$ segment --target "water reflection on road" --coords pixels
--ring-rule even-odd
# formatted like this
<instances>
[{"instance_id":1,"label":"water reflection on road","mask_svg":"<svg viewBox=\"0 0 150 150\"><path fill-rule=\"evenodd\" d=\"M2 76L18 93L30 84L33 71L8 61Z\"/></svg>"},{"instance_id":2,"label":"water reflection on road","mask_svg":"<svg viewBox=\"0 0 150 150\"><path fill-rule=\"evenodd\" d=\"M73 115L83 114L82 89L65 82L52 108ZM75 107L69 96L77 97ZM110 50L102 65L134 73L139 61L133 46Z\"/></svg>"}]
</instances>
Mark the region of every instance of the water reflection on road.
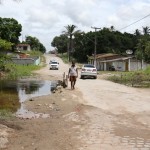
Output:
<instances>
[{"instance_id":1,"label":"water reflection on road","mask_svg":"<svg viewBox=\"0 0 150 150\"><path fill-rule=\"evenodd\" d=\"M49 117L49 114L37 113L35 113L26 109L24 104L23 102L27 100L31 99L35 97L51 94L51 81L39 81L35 80L37 81L33 81L23 82L23 81L18 84L18 89L19 101L21 102L21 106L16 113L16 116L22 118L38 118L40 117L45 118Z\"/></svg>"},{"instance_id":2,"label":"water reflection on road","mask_svg":"<svg viewBox=\"0 0 150 150\"><path fill-rule=\"evenodd\" d=\"M38 81L36 80L32 81L34 80L30 81L29 80L27 81L22 81L18 83L18 91L19 101L22 102L23 102L32 98L35 97L46 95L51 94L51 81Z\"/></svg>"},{"instance_id":3,"label":"water reflection on road","mask_svg":"<svg viewBox=\"0 0 150 150\"><path fill-rule=\"evenodd\" d=\"M22 80L10 81L1 81L0 84L0 90L1 94L0 97L0 104L4 104L0 108L8 108L11 110L15 111L17 117L28 118L33 118L44 117L42 118L48 117L48 114L44 114L40 113L41 114L36 114L30 111L26 110L26 109L23 102L24 102L27 100L29 100L35 97L51 94L51 90L55 85L56 87L56 82L53 83L53 82L46 80L47 81L40 80L36 80L20 79ZM10 97L10 92L11 94L13 90L13 96L11 95ZM16 105L16 104L20 104L21 105ZM13 108L14 106L15 108L15 109ZM14 98L15 96L15 100Z\"/></svg>"}]
</instances>

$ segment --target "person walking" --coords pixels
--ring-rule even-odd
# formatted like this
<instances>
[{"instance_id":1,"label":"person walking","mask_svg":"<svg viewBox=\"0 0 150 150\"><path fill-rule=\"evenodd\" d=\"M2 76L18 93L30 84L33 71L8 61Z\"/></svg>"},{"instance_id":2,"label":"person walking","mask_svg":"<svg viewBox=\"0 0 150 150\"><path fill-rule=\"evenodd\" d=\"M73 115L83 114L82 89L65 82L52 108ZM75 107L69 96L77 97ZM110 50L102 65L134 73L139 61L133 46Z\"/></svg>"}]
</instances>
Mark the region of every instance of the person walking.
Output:
<instances>
[{"instance_id":1,"label":"person walking","mask_svg":"<svg viewBox=\"0 0 150 150\"><path fill-rule=\"evenodd\" d=\"M69 69L68 73L68 77L71 83L71 88L72 90L75 89L76 80L78 76L78 70L76 66L75 67L75 63L76 62L72 61L72 64L70 68Z\"/></svg>"}]
</instances>

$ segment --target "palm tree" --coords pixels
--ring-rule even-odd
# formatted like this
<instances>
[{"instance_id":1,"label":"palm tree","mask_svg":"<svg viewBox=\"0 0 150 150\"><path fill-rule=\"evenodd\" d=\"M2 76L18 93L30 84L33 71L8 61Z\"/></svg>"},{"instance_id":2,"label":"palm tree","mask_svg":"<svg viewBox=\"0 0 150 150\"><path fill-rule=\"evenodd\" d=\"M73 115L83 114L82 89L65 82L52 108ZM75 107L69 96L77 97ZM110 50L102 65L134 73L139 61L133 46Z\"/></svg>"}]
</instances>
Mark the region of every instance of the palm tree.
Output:
<instances>
[{"instance_id":1,"label":"palm tree","mask_svg":"<svg viewBox=\"0 0 150 150\"><path fill-rule=\"evenodd\" d=\"M146 27L143 27L143 31L144 35L148 35L150 33L150 29L147 25Z\"/></svg>"},{"instance_id":2,"label":"palm tree","mask_svg":"<svg viewBox=\"0 0 150 150\"><path fill-rule=\"evenodd\" d=\"M66 31L63 31L63 32L67 37L68 35L69 40L68 51L68 59L70 62L70 52L72 52L72 48L73 44L72 46L72 40L74 36L76 33L80 33L80 30L75 30L77 27L74 25L67 25L66 27L65 25Z\"/></svg>"},{"instance_id":3,"label":"palm tree","mask_svg":"<svg viewBox=\"0 0 150 150\"><path fill-rule=\"evenodd\" d=\"M114 26L111 26L110 29L110 31L115 31L115 30Z\"/></svg>"},{"instance_id":4,"label":"palm tree","mask_svg":"<svg viewBox=\"0 0 150 150\"><path fill-rule=\"evenodd\" d=\"M141 34L140 30L138 29L136 29L134 34L137 36L140 36Z\"/></svg>"},{"instance_id":5,"label":"palm tree","mask_svg":"<svg viewBox=\"0 0 150 150\"><path fill-rule=\"evenodd\" d=\"M75 34L80 32L80 30L74 30L78 27L74 25L67 25L66 27L65 25L66 31L63 31L63 33L71 38L74 36L72 35L76 35Z\"/></svg>"}]
</instances>

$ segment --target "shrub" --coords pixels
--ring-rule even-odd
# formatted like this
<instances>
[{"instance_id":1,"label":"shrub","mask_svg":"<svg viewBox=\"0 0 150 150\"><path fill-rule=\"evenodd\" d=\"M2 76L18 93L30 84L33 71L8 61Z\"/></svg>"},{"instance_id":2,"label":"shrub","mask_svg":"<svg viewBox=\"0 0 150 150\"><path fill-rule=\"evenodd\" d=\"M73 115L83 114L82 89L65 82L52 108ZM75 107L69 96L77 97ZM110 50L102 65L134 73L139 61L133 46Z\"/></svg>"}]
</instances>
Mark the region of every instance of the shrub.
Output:
<instances>
[{"instance_id":1,"label":"shrub","mask_svg":"<svg viewBox=\"0 0 150 150\"><path fill-rule=\"evenodd\" d=\"M135 87L150 87L150 68L149 66L146 70L142 71L129 72L121 73L120 75L116 75L109 77L108 76L108 80L110 80L114 82L123 84Z\"/></svg>"},{"instance_id":2,"label":"shrub","mask_svg":"<svg viewBox=\"0 0 150 150\"><path fill-rule=\"evenodd\" d=\"M10 63L6 65L7 70L9 70L9 74L8 72L7 77L9 79L16 79L23 76L30 76L31 75L33 70L37 70L41 68L40 66L32 65L19 65L11 63Z\"/></svg>"}]
</instances>

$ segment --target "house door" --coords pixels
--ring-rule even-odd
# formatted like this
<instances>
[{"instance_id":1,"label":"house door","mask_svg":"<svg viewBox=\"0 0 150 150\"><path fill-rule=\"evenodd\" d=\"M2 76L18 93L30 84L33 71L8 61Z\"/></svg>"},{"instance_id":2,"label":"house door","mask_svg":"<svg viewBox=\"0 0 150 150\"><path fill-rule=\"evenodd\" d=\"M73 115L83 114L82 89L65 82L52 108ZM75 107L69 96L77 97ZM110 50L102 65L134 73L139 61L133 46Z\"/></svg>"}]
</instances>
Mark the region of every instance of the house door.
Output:
<instances>
[{"instance_id":1,"label":"house door","mask_svg":"<svg viewBox=\"0 0 150 150\"><path fill-rule=\"evenodd\" d=\"M128 62L125 62L125 71L128 71L129 70L129 66Z\"/></svg>"}]
</instances>

